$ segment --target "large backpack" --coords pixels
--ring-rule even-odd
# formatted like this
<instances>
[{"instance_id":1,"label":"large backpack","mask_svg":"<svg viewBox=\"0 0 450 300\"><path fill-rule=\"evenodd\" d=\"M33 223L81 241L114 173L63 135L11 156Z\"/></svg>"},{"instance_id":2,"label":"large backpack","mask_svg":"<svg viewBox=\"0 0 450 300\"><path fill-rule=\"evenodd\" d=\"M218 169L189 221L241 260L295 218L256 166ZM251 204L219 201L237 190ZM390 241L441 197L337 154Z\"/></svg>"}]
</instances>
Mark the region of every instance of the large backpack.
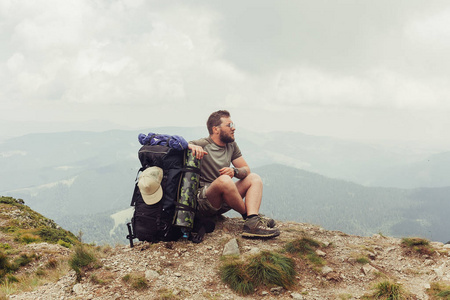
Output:
<instances>
[{"instance_id":1,"label":"large backpack","mask_svg":"<svg viewBox=\"0 0 450 300\"><path fill-rule=\"evenodd\" d=\"M165 145L143 145L138 152L138 156L142 166L138 172L131 203L135 208L131 223L127 223L129 234L127 238L130 242L130 246L133 247L133 239L136 238L142 241L147 241L153 243L161 241L174 241L179 239L183 234L194 242L198 243L203 240L203 235L214 230L215 224L211 220L203 218L194 218L196 209L196 193L198 185L193 184L192 179L199 175L200 171L199 166L193 163L194 158L186 155L189 150L181 151ZM157 166L163 170L163 177L161 184L163 191L163 196L161 200L153 205L149 205L144 202L138 186L138 181L139 173L152 166ZM187 236L184 230L188 230L189 237Z\"/></svg>"},{"instance_id":2,"label":"large backpack","mask_svg":"<svg viewBox=\"0 0 450 300\"><path fill-rule=\"evenodd\" d=\"M178 240L181 236L181 229L172 225L183 166L183 159L184 151L179 151L167 146L157 145L152 146L148 145L144 145L139 149L138 156L142 166L137 175L148 167L157 166L163 170L163 178L161 184L163 191L163 196L160 201L152 205L145 204L136 181L132 198L131 204L135 209L131 224L133 230L132 237L144 241L153 242Z\"/></svg>"}]
</instances>

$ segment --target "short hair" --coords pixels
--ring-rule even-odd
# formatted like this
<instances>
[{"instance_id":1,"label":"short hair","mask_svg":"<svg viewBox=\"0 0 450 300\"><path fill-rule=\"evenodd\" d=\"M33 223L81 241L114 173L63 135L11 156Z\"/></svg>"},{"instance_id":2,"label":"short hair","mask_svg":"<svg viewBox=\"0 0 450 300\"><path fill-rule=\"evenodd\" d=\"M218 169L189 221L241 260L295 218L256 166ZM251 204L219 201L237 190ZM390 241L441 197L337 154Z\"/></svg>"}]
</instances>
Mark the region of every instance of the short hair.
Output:
<instances>
[{"instance_id":1,"label":"short hair","mask_svg":"<svg viewBox=\"0 0 450 300\"><path fill-rule=\"evenodd\" d=\"M213 133L212 127L213 129L213 127L221 125L222 122L221 119L223 117L227 118L230 117L230 113L226 110L218 110L220 111L213 112L209 117L207 121L207 128L210 135Z\"/></svg>"}]
</instances>

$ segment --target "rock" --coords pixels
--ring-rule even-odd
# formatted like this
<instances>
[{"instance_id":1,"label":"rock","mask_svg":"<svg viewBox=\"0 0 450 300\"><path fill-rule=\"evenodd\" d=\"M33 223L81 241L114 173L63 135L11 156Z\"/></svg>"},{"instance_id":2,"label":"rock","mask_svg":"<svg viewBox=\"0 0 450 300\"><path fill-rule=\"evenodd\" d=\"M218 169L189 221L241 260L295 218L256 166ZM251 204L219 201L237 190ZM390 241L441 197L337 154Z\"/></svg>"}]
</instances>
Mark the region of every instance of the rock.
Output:
<instances>
[{"instance_id":1,"label":"rock","mask_svg":"<svg viewBox=\"0 0 450 300\"><path fill-rule=\"evenodd\" d=\"M340 277L339 273L338 273L334 271L329 273L328 273L325 278L328 280L339 281L340 281L341 277Z\"/></svg>"},{"instance_id":2,"label":"rock","mask_svg":"<svg viewBox=\"0 0 450 300\"><path fill-rule=\"evenodd\" d=\"M280 286L279 287L275 287L270 289L270 292L275 295L279 295L283 292L284 288Z\"/></svg>"},{"instance_id":3,"label":"rock","mask_svg":"<svg viewBox=\"0 0 450 300\"><path fill-rule=\"evenodd\" d=\"M294 292L290 294L291 298L298 300L302 300L304 299L302 295L298 293Z\"/></svg>"},{"instance_id":4,"label":"rock","mask_svg":"<svg viewBox=\"0 0 450 300\"><path fill-rule=\"evenodd\" d=\"M442 247L445 249L450 249L450 244L446 244Z\"/></svg>"},{"instance_id":5,"label":"rock","mask_svg":"<svg viewBox=\"0 0 450 300\"><path fill-rule=\"evenodd\" d=\"M433 269L433 270L436 274L438 277L442 277L444 273L442 268L441 267L439 268Z\"/></svg>"},{"instance_id":6,"label":"rock","mask_svg":"<svg viewBox=\"0 0 450 300\"><path fill-rule=\"evenodd\" d=\"M426 266L430 266L434 264L434 261L430 259L427 259L427 261L426 259L424 263Z\"/></svg>"},{"instance_id":7,"label":"rock","mask_svg":"<svg viewBox=\"0 0 450 300\"><path fill-rule=\"evenodd\" d=\"M181 273L177 272L173 274L177 277L181 277L183 275Z\"/></svg>"},{"instance_id":8,"label":"rock","mask_svg":"<svg viewBox=\"0 0 450 300\"><path fill-rule=\"evenodd\" d=\"M327 256L326 255L326 253L320 250L316 250L315 252L318 256L323 257Z\"/></svg>"},{"instance_id":9,"label":"rock","mask_svg":"<svg viewBox=\"0 0 450 300\"><path fill-rule=\"evenodd\" d=\"M262 296L266 296L270 294L266 291L262 291L261 294Z\"/></svg>"},{"instance_id":10,"label":"rock","mask_svg":"<svg viewBox=\"0 0 450 300\"><path fill-rule=\"evenodd\" d=\"M84 293L84 289L82 285L78 283L74 285L72 289L75 294L80 295Z\"/></svg>"},{"instance_id":11,"label":"rock","mask_svg":"<svg viewBox=\"0 0 450 300\"><path fill-rule=\"evenodd\" d=\"M146 271L145 272L145 278L148 280L152 280L158 278L160 276L159 273L153 270L148 270Z\"/></svg>"},{"instance_id":12,"label":"rock","mask_svg":"<svg viewBox=\"0 0 450 300\"><path fill-rule=\"evenodd\" d=\"M368 264L365 264L361 269L361 270L366 276L371 274L377 271L377 269L372 266Z\"/></svg>"},{"instance_id":13,"label":"rock","mask_svg":"<svg viewBox=\"0 0 450 300\"><path fill-rule=\"evenodd\" d=\"M329 273L334 271L331 267L327 266L326 266L322 268L321 272L323 275L327 275Z\"/></svg>"},{"instance_id":14,"label":"rock","mask_svg":"<svg viewBox=\"0 0 450 300\"><path fill-rule=\"evenodd\" d=\"M256 247L251 248L248 252L248 254L249 254L251 255L260 253L262 251L258 248Z\"/></svg>"},{"instance_id":15,"label":"rock","mask_svg":"<svg viewBox=\"0 0 450 300\"><path fill-rule=\"evenodd\" d=\"M223 255L240 255L239 246L238 248L237 240L234 238L233 238L226 244L223 251Z\"/></svg>"},{"instance_id":16,"label":"rock","mask_svg":"<svg viewBox=\"0 0 450 300\"><path fill-rule=\"evenodd\" d=\"M186 267L191 268L195 266L194 262L192 261L188 262L185 264Z\"/></svg>"}]
</instances>

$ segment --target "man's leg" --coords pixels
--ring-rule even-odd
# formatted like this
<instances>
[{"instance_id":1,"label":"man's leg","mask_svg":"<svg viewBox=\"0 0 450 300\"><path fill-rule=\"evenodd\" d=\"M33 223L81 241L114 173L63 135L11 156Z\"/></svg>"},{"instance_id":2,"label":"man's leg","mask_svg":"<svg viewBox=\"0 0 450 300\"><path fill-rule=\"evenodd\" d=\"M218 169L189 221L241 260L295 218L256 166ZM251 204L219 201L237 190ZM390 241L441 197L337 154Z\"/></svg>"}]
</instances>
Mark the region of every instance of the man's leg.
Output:
<instances>
[{"instance_id":1,"label":"man's leg","mask_svg":"<svg viewBox=\"0 0 450 300\"><path fill-rule=\"evenodd\" d=\"M247 211L243 199L237 186L231 178L227 175L222 175L212 182L210 186L207 188L206 193L208 200L214 208L219 209L221 208L223 202L227 203L230 207L241 214L245 214Z\"/></svg>"},{"instance_id":2,"label":"man's leg","mask_svg":"<svg viewBox=\"0 0 450 300\"><path fill-rule=\"evenodd\" d=\"M212 206L218 209L221 207L223 201L229 205L233 209L242 214L252 215L253 214L258 214L261 203L263 186L261 178L257 174L251 173L245 178L235 183L229 176L225 175L218 177L208 188L206 192L207 197ZM242 200L245 196L245 202Z\"/></svg>"},{"instance_id":3,"label":"man's leg","mask_svg":"<svg viewBox=\"0 0 450 300\"><path fill-rule=\"evenodd\" d=\"M262 179L257 175L251 173L245 178L235 183L229 176L223 175L218 178L210 185L206 191L206 195L212 206L218 209L221 207L223 202L227 203L231 208L244 215L253 216L246 219L242 236L248 238L272 238L277 236L281 233L278 229L266 227L266 222L263 222L262 217L258 215L262 197ZM245 196L245 204L243 199Z\"/></svg>"},{"instance_id":4,"label":"man's leg","mask_svg":"<svg viewBox=\"0 0 450 300\"><path fill-rule=\"evenodd\" d=\"M263 185L260 176L254 173L250 173L247 177L243 179L236 182L236 186L242 198L245 198L245 206L247 215L251 215L258 214L260 207L262 199Z\"/></svg>"},{"instance_id":5,"label":"man's leg","mask_svg":"<svg viewBox=\"0 0 450 300\"><path fill-rule=\"evenodd\" d=\"M247 218L244 224L242 236L246 238L272 238L277 236L281 233L278 229L274 228L275 222L271 220L273 224L269 225L268 219L259 214L259 211L262 199L263 186L261 178L256 173L250 173L247 177L235 183L241 196L245 199L245 204L247 212Z\"/></svg>"}]
</instances>

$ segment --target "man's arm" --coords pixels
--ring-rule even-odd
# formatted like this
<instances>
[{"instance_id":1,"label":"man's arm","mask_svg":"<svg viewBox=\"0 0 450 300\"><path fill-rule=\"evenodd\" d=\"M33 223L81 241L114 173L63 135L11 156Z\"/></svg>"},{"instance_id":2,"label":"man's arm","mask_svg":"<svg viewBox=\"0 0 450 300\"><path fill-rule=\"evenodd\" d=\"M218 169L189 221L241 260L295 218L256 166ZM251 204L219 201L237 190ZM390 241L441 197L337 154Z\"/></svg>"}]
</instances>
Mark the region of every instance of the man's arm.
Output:
<instances>
[{"instance_id":1,"label":"man's arm","mask_svg":"<svg viewBox=\"0 0 450 300\"><path fill-rule=\"evenodd\" d=\"M241 155L240 157L232 161L233 166L238 170L238 175L234 176L234 169L230 167L222 168L224 169L219 170L221 176L222 175L228 175L233 178L234 177L235 177L239 179L243 179L248 176L249 173L250 175L250 169L244 158Z\"/></svg>"},{"instance_id":2,"label":"man's arm","mask_svg":"<svg viewBox=\"0 0 450 300\"><path fill-rule=\"evenodd\" d=\"M241 179L243 179L249 175L251 171L247 163L243 157L241 155L240 157L232 161L233 166L238 170L238 175L237 173L236 178Z\"/></svg>"},{"instance_id":3,"label":"man's arm","mask_svg":"<svg viewBox=\"0 0 450 300\"><path fill-rule=\"evenodd\" d=\"M207 153L208 152L204 151L203 147L189 143L188 145L188 149L192 150L193 156L194 156L198 159L202 159L204 155L207 155Z\"/></svg>"}]
</instances>

